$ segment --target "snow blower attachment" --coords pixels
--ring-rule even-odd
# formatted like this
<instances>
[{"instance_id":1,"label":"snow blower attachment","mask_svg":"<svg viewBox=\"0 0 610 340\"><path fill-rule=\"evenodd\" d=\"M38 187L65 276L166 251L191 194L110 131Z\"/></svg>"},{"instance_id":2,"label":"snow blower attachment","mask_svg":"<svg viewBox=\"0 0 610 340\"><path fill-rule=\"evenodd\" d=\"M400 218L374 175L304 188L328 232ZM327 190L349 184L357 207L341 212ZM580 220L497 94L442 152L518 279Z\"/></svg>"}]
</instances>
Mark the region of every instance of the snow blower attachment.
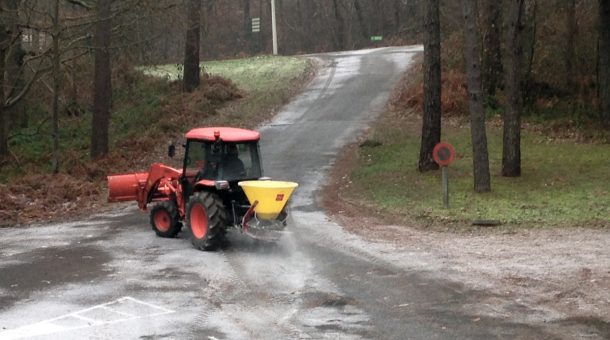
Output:
<instances>
[{"instance_id":1,"label":"snow blower attachment","mask_svg":"<svg viewBox=\"0 0 610 340\"><path fill-rule=\"evenodd\" d=\"M286 204L298 184L293 182L272 181L263 177L259 148L260 133L256 131L226 127L195 128L186 134L185 152L182 169L176 169L160 163L153 164L147 172L108 176L109 202L137 201L140 209L147 210L149 204L153 203L150 209L150 224L157 235L161 237L175 237L185 225L189 229L192 245L201 250L215 249L224 238L227 228L231 226L252 237L265 240L276 239L281 231L285 228L287 219ZM171 144L167 156L172 157L176 148Z\"/></svg>"}]
</instances>

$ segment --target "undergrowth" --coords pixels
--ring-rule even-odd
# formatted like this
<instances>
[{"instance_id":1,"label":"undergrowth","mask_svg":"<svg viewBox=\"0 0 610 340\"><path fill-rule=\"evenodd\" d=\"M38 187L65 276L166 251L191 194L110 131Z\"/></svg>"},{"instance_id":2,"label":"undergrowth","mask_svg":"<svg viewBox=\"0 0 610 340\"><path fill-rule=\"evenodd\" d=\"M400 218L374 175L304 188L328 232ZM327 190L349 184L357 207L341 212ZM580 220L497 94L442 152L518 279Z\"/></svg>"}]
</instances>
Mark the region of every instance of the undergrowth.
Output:
<instances>
[{"instance_id":1,"label":"undergrowth","mask_svg":"<svg viewBox=\"0 0 610 340\"><path fill-rule=\"evenodd\" d=\"M229 125L253 128L270 117L276 108L287 102L299 87L307 81L311 66L306 59L278 57L266 57L241 61L212 62L203 64L203 69L215 72L202 74L202 86L192 93L183 93L179 77L161 77L145 74L139 70L121 70L113 79L113 106L109 131L109 154L105 157L93 160L89 157L92 112L84 110L75 116L62 115L60 122L60 174L51 175L52 145L52 129L50 120L42 112L40 121L28 128L17 131L10 140L11 157L0 160L0 189L7 193L7 200L0 210L0 226L28 223L96 210L105 200L105 176L112 173L143 171L153 162L163 162L176 166L178 161L165 156L166 147L170 141L181 142L186 131L197 126Z\"/></svg>"}]
</instances>

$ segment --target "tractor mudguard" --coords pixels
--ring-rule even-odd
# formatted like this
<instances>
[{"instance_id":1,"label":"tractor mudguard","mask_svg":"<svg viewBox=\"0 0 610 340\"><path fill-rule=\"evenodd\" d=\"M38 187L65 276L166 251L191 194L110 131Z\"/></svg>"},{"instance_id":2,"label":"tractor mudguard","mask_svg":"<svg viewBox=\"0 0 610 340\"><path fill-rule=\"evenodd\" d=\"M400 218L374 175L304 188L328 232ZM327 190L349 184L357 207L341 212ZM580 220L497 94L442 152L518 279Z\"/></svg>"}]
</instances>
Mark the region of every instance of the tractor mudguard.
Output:
<instances>
[{"instance_id":1,"label":"tractor mudguard","mask_svg":"<svg viewBox=\"0 0 610 340\"><path fill-rule=\"evenodd\" d=\"M195 187L195 191L198 191L198 189L209 188L215 188L215 181L206 179L202 179L202 180L197 181L194 186Z\"/></svg>"}]
</instances>

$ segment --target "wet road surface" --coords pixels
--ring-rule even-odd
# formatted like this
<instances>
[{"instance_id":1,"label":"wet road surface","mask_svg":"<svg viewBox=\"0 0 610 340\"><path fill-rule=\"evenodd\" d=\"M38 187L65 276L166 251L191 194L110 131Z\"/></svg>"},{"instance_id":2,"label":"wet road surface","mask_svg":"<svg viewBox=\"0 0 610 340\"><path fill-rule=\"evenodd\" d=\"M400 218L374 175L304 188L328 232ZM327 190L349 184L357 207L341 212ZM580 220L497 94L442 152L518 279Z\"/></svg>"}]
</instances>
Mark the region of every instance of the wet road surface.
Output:
<instances>
[{"instance_id":1,"label":"wet road surface","mask_svg":"<svg viewBox=\"0 0 610 340\"><path fill-rule=\"evenodd\" d=\"M327 172L340 148L351 141L383 110L389 94L402 72L409 67L420 47L401 47L312 55L321 65L319 73L306 90L282 110L271 123L261 128L265 174L276 179L297 181L301 184L292 201L289 231L276 243L254 241L232 231L229 235L230 246L215 252L196 251L182 232L177 239L162 239L155 236L148 223L148 216L137 211L134 204L121 205L111 214L96 216L86 221L0 230L0 339L336 339L512 339L553 338L543 327L527 325L519 315L529 312L515 303L515 316L494 317L477 314L474 306L490 293L472 290L457 283L444 280L442 273L411 271L367 242L347 233L323 214L316 199Z\"/></svg>"}]
</instances>

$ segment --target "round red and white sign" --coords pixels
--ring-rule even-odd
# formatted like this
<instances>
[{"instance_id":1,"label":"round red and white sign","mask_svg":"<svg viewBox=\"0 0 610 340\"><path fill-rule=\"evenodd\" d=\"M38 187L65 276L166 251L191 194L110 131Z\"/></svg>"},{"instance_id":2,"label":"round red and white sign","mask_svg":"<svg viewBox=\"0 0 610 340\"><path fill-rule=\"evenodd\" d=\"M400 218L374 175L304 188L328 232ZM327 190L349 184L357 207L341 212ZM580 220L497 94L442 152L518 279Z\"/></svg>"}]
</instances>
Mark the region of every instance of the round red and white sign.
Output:
<instances>
[{"instance_id":1,"label":"round red and white sign","mask_svg":"<svg viewBox=\"0 0 610 340\"><path fill-rule=\"evenodd\" d=\"M452 145L446 142L439 142L434 148L432 154L434 161L440 166L447 166L451 164L455 159L455 150Z\"/></svg>"}]
</instances>

